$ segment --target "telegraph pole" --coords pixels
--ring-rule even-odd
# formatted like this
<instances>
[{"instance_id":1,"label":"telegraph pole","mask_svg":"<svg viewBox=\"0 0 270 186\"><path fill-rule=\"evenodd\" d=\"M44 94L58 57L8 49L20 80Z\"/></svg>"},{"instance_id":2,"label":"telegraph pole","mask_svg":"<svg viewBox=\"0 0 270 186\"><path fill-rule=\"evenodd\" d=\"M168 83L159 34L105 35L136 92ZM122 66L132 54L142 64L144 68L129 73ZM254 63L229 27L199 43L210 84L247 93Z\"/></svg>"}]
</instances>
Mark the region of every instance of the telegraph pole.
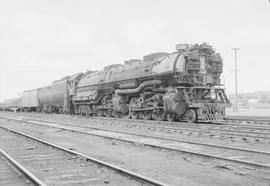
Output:
<instances>
[{"instance_id":1,"label":"telegraph pole","mask_svg":"<svg viewBox=\"0 0 270 186\"><path fill-rule=\"evenodd\" d=\"M238 91L237 76L237 70L238 72L237 65L237 50L238 52L239 48L232 48L233 51L234 49L235 59L235 111L238 112Z\"/></svg>"}]
</instances>

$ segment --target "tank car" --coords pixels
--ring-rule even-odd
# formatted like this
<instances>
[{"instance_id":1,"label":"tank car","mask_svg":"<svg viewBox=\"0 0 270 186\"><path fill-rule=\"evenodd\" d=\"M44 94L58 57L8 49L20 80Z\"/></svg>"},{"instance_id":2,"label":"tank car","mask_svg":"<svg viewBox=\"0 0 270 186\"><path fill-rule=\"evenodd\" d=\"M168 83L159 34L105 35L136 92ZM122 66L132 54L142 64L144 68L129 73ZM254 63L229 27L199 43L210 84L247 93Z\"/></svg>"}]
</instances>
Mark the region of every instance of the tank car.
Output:
<instances>
[{"instance_id":1,"label":"tank car","mask_svg":"<svg viewBox=\"0 0 270 186\"><path fill-rule=\"evenodd\" d=\"M221 120L225 114L225 107L230 104L221 83L220 76L222 72L222 59L220 54L216 53L212 47L205 43L199 45L197 44L193 45L183 44L177 45L177 51L170 54L161 52L148 55L141 60L136 59L127 61L123 64L116 64L105 67L102 71L89 71L82 76L79 81L76 88L76 92L71 98L74 111L75 114L106 116L121 116L127 114L134 119L143 118L141 119L167 120L171 121L176 120L186 120L189 122Z\"/></svg>"}]
</instances>

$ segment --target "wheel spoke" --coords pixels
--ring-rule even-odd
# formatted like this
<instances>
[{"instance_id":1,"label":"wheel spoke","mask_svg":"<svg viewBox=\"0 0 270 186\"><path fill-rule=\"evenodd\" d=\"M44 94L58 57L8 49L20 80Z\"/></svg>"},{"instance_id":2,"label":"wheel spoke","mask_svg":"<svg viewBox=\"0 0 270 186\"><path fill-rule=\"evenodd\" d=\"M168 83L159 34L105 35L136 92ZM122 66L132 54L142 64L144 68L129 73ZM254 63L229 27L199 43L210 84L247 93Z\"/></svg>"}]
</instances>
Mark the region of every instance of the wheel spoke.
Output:
<instances>
[{"instance_id":1,"label":"wheel spoke","mask_svg":"<svg viewBox=\"0 0 270 186\"><path fill-rule=\"evenodd\" d=\"M131 118L134 119L138 119L139 117L139 113L137 112L132 112L131 114Z\"/></svg>"},{"instance_id":2,"label":"wheel spoke","mask_svg":"<svg viewBox=\"0 0 270 186\"><path fill-rule=\"evenodd\" d=\"M176 115L171 113L168 113L167 116L167 120L170 121L175 121L176 117Z\"/></svg>"},{"instance_id":3,"label":"wheel spoke","mask_svg":"<svg viewBox=\"0 0 270 186\"><path fill-rule=\"evenodd\" d=\"M151 112L143 112L142 115L142 119L146 120L150 120L151 118Z\"/></svg>"},{"instance_id":4,"label":"wheel spoke","mask_svg":"<svg viewBox=\"0 0 270 186\"><path fill-rule=\"evenodd\" d=\"M97 114L100 118L101 117L104 115L104 111L100 109L97 110Z\"/></svg>"},{"instance_id":5,"label":"wheel spoke","mask_svg":"<svg viewBox=\"0 0 270 186\"><path fill-rule=\"evenodd\" d=\"M111 117L112 113L110 109L104 111L104 115L107 117Z\"/></svg>"},{"instance_id":6,"label":"wheel spoke","mask_svg":"<svg viewBox=\"0 0 270 186\"><path fill-rule=\"evenodd\" d=\"M154 114L152 115L154 120L160 121L164 121L165 119L165 113L158 111L152 113Z\"/></svg>"}]
</instances>

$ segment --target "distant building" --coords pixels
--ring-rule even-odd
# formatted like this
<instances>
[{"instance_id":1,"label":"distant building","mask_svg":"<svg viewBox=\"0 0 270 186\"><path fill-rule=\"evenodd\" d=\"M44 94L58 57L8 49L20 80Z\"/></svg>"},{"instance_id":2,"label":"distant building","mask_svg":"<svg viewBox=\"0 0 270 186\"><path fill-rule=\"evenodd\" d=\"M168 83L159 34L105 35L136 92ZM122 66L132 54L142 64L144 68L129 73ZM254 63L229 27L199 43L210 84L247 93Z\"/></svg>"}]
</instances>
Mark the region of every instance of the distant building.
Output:
<instances>
[{"instance_id":1,"label":"distant building","mask_svg":"<svg viewBox=\"0 0 270 186\"><path fill-rule=\"evenodd\" d=\"M258 102L258 99L254 98L253 99L249 99L248 102L248 104L258 104L259 100Z\"/></svg>"}]
</instances>

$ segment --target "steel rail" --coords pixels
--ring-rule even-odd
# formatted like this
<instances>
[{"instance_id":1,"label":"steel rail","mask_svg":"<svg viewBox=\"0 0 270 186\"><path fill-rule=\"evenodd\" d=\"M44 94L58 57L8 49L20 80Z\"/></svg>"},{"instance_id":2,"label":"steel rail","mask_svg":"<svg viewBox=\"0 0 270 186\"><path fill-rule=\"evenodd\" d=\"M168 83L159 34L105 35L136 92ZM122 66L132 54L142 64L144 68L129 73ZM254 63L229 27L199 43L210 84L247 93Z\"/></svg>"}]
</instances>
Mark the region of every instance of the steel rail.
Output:
<instances>
[{"instance_id":1,"label":"steel rail","mask_svg":"<svg viewBox=\"0 0 270 186\"><path fill-rule=\"evenodd\" d=\"M172 138L167 138L159 136L152 136L144 134L140 134L131 132L127 132L119 131L111 129L103 129L96 127L86 126L70 124L65 123L61 123L53 122L53 123L49 121L32 118L34 120L39 121L46 122L49 124L56 125L54 124L60 125L64 125L68 126L77 127L102 131L115 132L115 133L131 135L142 137L146 137L156 139L165 140L175 142L186 143L195 145L199 145L211 147L221 148L231 150L239 150L252 153L258 153L263 154L270 155L270 152L264 151L253 150L244 148L238 148L220 145L210 144L211 143L196 142L187 140L183 140ZM88 133L76 130L58 126L49 126L45 124L32 122L33 121L22 120L20 119L18 120L14 118L6 118L9 119L24 122L37 125L40 125L53 128L58 128L74 132L84 133L88 134ZM101 135L99 134L90 134L93 135L99 136ZM118 139L118 138L116 139L121 140L123 139ZM102 137L104 136L102 135L100 136ZM115 139L117 138L113 138L111 139ZM0 117L4 118L1 116L0 116ZM106 137L109 138L111 137Z\"/></svg>"},{"instance_id":2,"label":"steel rail","mask_svg":"<svg viewBox=\"0 0 270 186\"><path fill-rule=\"evenodd\" d=\"M223 133L221 132L220 134L232 135L244 138L252 138L259 139L257 138L270 140L270 137L266 137L262 136L263 137L253 136L240 134L228 133Z\"/></svg>"},{"instance_id":3,"label":"steel rail","mask_svg":"<svg viewBox=\"0 0 270 186\"><path fill-rule=\"evenodd\" d=\"M193 128L181 125L182 128L176 127L169 127L150 125L144 125L125 123L121 123L122 121L126 121L125 120L124 118L120 123L119 121L113 122L116 124L124 125L129 126L131 125L145 128L152 127L159 129L161 129L173 131L180 131L184 130L194 132L207 133L208 135L209 131L216 131L218 132L223 131L223 134L238 136L239 135L235 133L236 132L241 133L251 134L258 135L270 135L270 133L259 132L245 131L237 130L221 129L211 128L207 130L205 130L198 128ZM266 137L258 136L258 138L266 139L270 139L270 138ZM128 122L131 121L139 122L143 120L128 120ZM162 120L162 125L163 123L167 123L169 122L163 121ZM227 132L235 132L234 133L225 133ZM255 127L251 129L257 129L257 127ZM270 130L270 128L266 128L266 130ZM156 121L148 121L151 122L151 123ZM228 125L224 124L222 125L226 126ZM220 124L218 123L213 123L216 124ZM245 135L240 135L239 136L243 136ZM246 137L249 137L247 134ZM144 120L143 122L145 122Z\"/></svg>"},{"instance_id":4,"label":"steel rail","mask_svg":"<svg viewBox=\"0 0 270 186\"><path fill-rule=\"evenodd\" d=\"M183 122L178 122L162 121L156 121L140 120L124 119L120 118L121 121L121 122L115 120L114 123L118 124L127 125L131 125L131 124L127 124L125 123L121 123L123 121L131 122L129 121L135 122L139 122L148 123L151 125L143 125L146 127L150 126L155 126L155 128L167 129L172 130L179 130L179 126L177 127L173 127L169 126L169 127L165 127L163 125L164 124L166 123L166 126L168 126L169 123L170 124L180 124L179 123L183 124ZM191 125L182 125L180 126L186 129L186 130L190 130L194 131L192 127L189 126ZM228 124L221 122L215 122L210 124L215 124L222 125L226 127L228 126ZM110 119L105 117L100 117L100 119L110 120L111 118ZM197 132L206 132L199 128L195 128L200 130L196 131ZM225 130L223 129L218 129L212 128L208 130ZM259 127L260 126L253 126L255 128L251 128L253 129L258 129ZM160 126L156 126L157 123L161 123L162 125ZM253 125L247 125L247 127L252 127L252 126ZM132 124L138 126L140 126L142 125L136 124ZM269 126L268 128L264 128L267 130L270 130ZM241 127L245 127L245 125L241 125ZM265 129L261 127L260 127L261 129ZM243 131L238 131L241 132L245 132ZM111 119L114 120L114 118ZM249 133L249 131L246 132ZM92 121L92 118L91 119ZM153 122L153 125L152 124ZM270 133L269 134L270 136Z\"/></svg>"},{"instance_id":5,"label":"steel rail","mask_svg":"<svg viewBox=\"0 0 270 186\"><path fill-rule=\"evenodd\" d=\"M202 125L209 124L226 125L226 122L233 121L237 121L250 122L252 121L253 123L260 122L265 122L265 124L269 125L270 123L270 117L266 119L258 118L258 119L250 117L246 118L233 118L227 117L222 121L214 121L209 123L200 121L202 122L195 123L195 125L202 124ZM161 123L162 125L166 124L167 125L171 125L173 124L177 125L181 124L186 124L191 125L184 121L165 121L147 120L143 120L143 122L157 124L157 123ZM124 118L120 118L104 117L103 117L94 116L90 118L93 119L91 118L99 119L103 119L103 118L107 120L119 120L136 122L137 121L142 121L142 119L133 120L133 119ZM77 117L80 118L80 116ZM75 116L77 116L76 114Z\"/></svg>"},{"instance_id":6,"label":"steel rail","mask_svg":"<svg viewBox=\"0 0 270 186\"><path fill-rule=\"evenodd\" d=\"M139 122L147 123L150 125L144 125L144 127L148 127L155 126L155 128L165 129L172 130L179 130L179 125L187 130L189 130L193 131L192 125L185 125L188 123L184 122L179 122L165 121L161 121L143 120L139 120L141 119L136 120L124 118L120 118L100 117L94 117L88 118L92 120L89 122L99 121L101 121L96 119L108 120L106 121L113 121L115 124L130 125L132 124L129 124L123 123L121 123L126 121L130 123L131 121L132 123ZM243 128L242 127L254 129L270 130L269 126L268 125L265 129L261 126L257 126L245 124L241 124L239 127ZM226 127L238 125L240 123L237 123L227 124L228 120L227 122L223 121L219 122L209 123L212 124L222 125ZM27 119L27 118L31 119L35 119L37 118L33 118L24 116L16 116L18 117ZM216 129L212 128L209 130L224 130L222 129ZM134 124L133 124L131 125L137 126L141 126L142 125ZM195 131L196 132L206 132L202 130L198 131ZM76 115L78 119L82 119L84 118L79 117ZM204 125L207 123L197 123L200 124ZM177 127L170 126L168 125L173 125ZM8 116L12 117L14 116L10 115ZM157 125L157 124L162 124L158 126ZM166 125L166 127L163 126ZM248 133L250 132L248 131L247 131Z\"/></svg>"},{"instance_id":7,"label":"steel rail","mask_svg":"<svg viewBox=\"0 0 270 186\"><path fill-rule=\"evenodd\" d=\"M142 182L157 186L165 186L166 184L150 178L148 178L142 175L136 173L111 164L101 160L99 160L95 158L73 150L68 149L44 140L33 136L31 136L22 132L6 127L0 125L0 128L2 128L6 130L16 134L33 140L52 147L63 151L70 154L74 155L79 156L86 159L86 160L91 161L100 165L107 167L120 173L126 176L131 177Z\"/></svg>"},{"instance_id":8,"label":"steel rail","mask_svg":"<svg viewBox=\"0 0 270 186\"><path fill-rule=\"evenodd\" d=\"M229 127L242 128L246 129L259 130L270 130L270 126L268 125L258 125L243 123L227 123L221 126L222 127Z\"/></svg>"},{"instance_id":9,"label":"steel rail","mask_svg":"<svg viewBox=\"0 0 270 186\"><path fill-rule=\"evenodd\" d=\"M43 182L28 170L19 163L4 151L1 149L0 148L0 152L7 161L17 169L28 179L34 184L40 186L45 186L47 185Z\"/></svg>"},{"instance_id":10,"label":"steel rail","mask_svg":"<svg viewBox=\"0 0 270 186\"><path fill-rule=\"evenodd\" d=\"M233 121L242 121L247 122L245 121L261 122L265 122L268 124L270 124L270 117L263 117L243 116L226 116L224 119L224 121L218 122L218 121L211 123L200 122L196 124L211 124L226 125L226 122ZM187 124L187 122L185 121L180 121L176 122L172 121L163 121L147 120L143 120L144 123L151 123L155 124L159 123L168 125L169 124ZM120 118L106 117L92 116L91 119L101 119L110 120L114 120L118 121L119 119L123 121L132 121L130 122L142 121L142 120L138 119L137 120L129 119L125 117L124 118ZM83 118L79 115L71 115L78 118ZM88 117L83 117L86 118Z\"/></svg>"},{"instance_id":11,"label":"steel rail","mask_svg":"<svg viewBox=\"0 0 270 186\"><path fill-rule=\"evenodd\" d=\"M258 135L269 135L270 137L270 133L260 132L246 131L236 130L236 128L234 129L209 129L211 132L211 130L216 131L224 132L222 131L227 132L231 132L244 133Z\"/></svg>"},{"instance_id":12,"label":"steel rail","mask_svg":"<svg viewBox=\"0 0 270 186\"><path fill-rule=\"evenodd\" d=\"M226 116L225 118L225 122L227 120L242 121L247 121L262 122L268 122L269 124L270 120L270 117L262 116Z\"/></svg>"},{"instance_id":13,"label":"steel rail","mask_svg":"<svg viewBox=\"0 0 270 186\"><path fill-rule=\"evenodd\" d=\"M154 125L144 125L124 123L117 121L118 122L114 122L114 124L118 124L126 126L136 126L140 128L152 128L150 127L157 129L170 131L174 132L175 131L181 131L185 130L186 131L193 132L204 133L209 134L210 131L213 131L222 132L223 135L228 135L233 136L240 137L257 138L270 140L270 137L263 136L251 136L248 134L257 135L268 135L270 136L270 133L258 132L246 131L236 130L222 129L218 129L212 128L208 130L206 130L195 128L186 127L179 129L181 128L173 127L156 126ZM35 120L49 122L44 120L28 117L20 117L22 116L18 117L21 118ZM0 118L5 118L4 116L0 116ZM14 119L10 117L9 117L8 119ZM98 128L92 127L95 129L100 129ZM138 122L139 122L139 120L135 120ZM65 123L63 123L66 125L69 125ZM89 122L93 122L95 121L91 121ZM56 124L60 124L62 123L58 123ZM256 129L258 128L253 128Z\"/></svg>"},{"instance_id":14,"label":"steel rail","mask_svg":"<svg viewBox=\"0 0 270 186\"><path fill-rule=\"evenodd\" d=\"M243 164L251 166L263 168L270 169L270 165L257 163L229 158L215 155L211 155L202 153L189 151L187 150L179 149L175 149L168 147L161 146L152 144L143 143L143 145L155 148L162 149L184 153L200 156L209 158L223 160L227 161L232 162ZM100 137L105 138L122 141L132 143L134 143L134 141L130 140L113 137L106 136L99 134L90 133L67 128L58 126L49 126L45 124L39 124L27 121L21 121L27 123L40 125L53 128L57 128L65 130L79 133L83 134L96 136ZM254 151L246 149L231 148L231 150L245 151L248 152L263 154L269 155L270 153L270 152L256 151ZM215 147L222 148L223 148L223 146L217 146ZM148 137L152 138L156 138L157 137L147 136ZM225 147L225 148L229 149L231 147ZM138 135L136 134L130 134L133 135ZM165 140L168 140L166 137ZM103 129L99 129L97 130L101 130ZM145 135L141 135L139 136L143 136ZM0 126L0 127L4 127L2 126ZM162 137L159 138L162 139ZM75 126L77 125L72 125Z\"/></svg>"},{"instance_id":15,"label":"steel rail","mask_svg":"<svg viewBox=\"0 0 270 186\"><path fill-rule=\"evenodd\" d=\"M142 127L150 127L155 126L153 127L167 130L179 130L179 124L178 127L170 127L172 126L167 127L168 125L169 124L176 124L176 122L164 121L150 121L140 120L124 119L120 119L122 120L121 122L117 121L113 123L125 125L130 125L141 126L137 124L131 124L121 123L123 121L131 122L129 121L135 122L139 122L148 123L151 125L145 125ZM188 130L196 132L201 132L205 133L206 131L202 130L204 129L197 128L194 129L187 125L181 125L182 128L185 128L185 130ZM247 131L236 131L240 133L244 133L261 134L270 135L270 133L253 132ZM229 130L223 129L219 129L211 128L208 130L221 131L229 132ZM222 125L226 127L229 125L221 122L215 122L210 124L215 124ZM161 123L162 125L160 126L156 126L157 123ZM254 126L255 127L251 129L258 129L258 126ZM103 117L104 118L107 118L104 120L110 120L109 118ZM177 122L178 125L179 123L183 124L183 122ZM163 126L161 126L166 123L166 127ZM270 130L270 128L265 128L266 130ZM247 125L251 127L252 127L252 125ZM261 127L261 129L265 129L263 128ZM101 116L100 119L102 119L102 118ZM234 131L236 132L235 129ZM153 122L153 125L152 124Z\"/></svg>"}]
</instances>

